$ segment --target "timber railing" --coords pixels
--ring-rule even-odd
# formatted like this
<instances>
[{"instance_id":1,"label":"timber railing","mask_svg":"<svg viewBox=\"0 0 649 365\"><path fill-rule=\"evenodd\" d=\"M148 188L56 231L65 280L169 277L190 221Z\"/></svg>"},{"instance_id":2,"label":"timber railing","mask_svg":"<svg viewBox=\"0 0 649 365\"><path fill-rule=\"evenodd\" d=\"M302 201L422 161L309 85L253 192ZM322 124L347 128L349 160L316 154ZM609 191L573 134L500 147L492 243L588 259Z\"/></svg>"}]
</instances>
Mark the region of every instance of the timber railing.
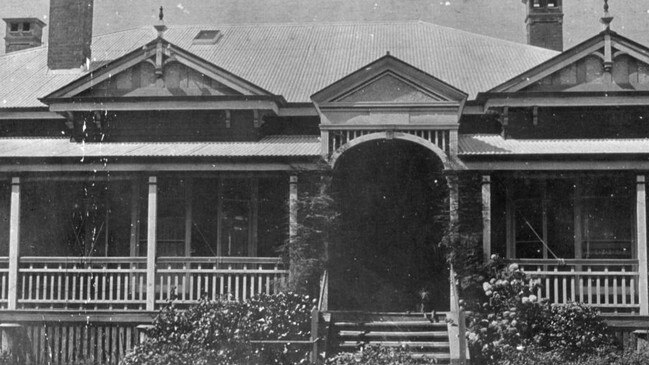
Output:
<instances>
[{"instance_id":1,"label":"timber railing","mask_svg":"<svg viewBox=\"0 0 649 365\"><path fill-rule=\"evenodd\" d=\"M279 292L285 284L289 272L284 269L281 259L277 258L251 257L162 257L157 260L156 281L156 305L162 305L171 299L180 304L188 304L197 302L203 297L211 300L222 299L237 301L242 301L259 294L273 294Z\"/></svg>"},{"instance_id":2,"label":"timber railing","mask_svg":"<svg viewBox=\"0 0 649 365\"><path fill-rule=\"evenodd\" d=\"M21 257L18 271L17 296L18 308L85 309L143 309L146 298L146 258L132 257Z\"/></svg>"},{"instance_id":3,"label":"timber railing","mask_svg":"<svg viewBox=\"0 0 649 365\"><path fill-rule=\"evenodd\" d=\"M606 260L582 259L558 260L528 259L518 259L513 261L521 268L531 276L540 280L541 288L538 289L537 297L547 299L550 303L559 304L571 302L579 302L593 306L607 312L626 312L637 313L640 308L638 282L639 284L638 260L628 259L610 259Z\"/></svg>"},{"instance_id":4,"label":"timber railing","mask_svg":"<svg viewBox=\"0 0 649 365\"><path fill-rule=\"evenodd\" d=\"M17 309L145 310L147 302L147 272L146 257L20 257L16 287ZM218 299L241 301L261 293L272 294L278 292L283 288L288 274L279 258L237 257L159 257L155 269L155 302L157 309L172 299L179 304L197 303L202 297L213 300ZM7 258L0 258L0 306L6 308L9 294Z\"/></svg>"}]
</instances>

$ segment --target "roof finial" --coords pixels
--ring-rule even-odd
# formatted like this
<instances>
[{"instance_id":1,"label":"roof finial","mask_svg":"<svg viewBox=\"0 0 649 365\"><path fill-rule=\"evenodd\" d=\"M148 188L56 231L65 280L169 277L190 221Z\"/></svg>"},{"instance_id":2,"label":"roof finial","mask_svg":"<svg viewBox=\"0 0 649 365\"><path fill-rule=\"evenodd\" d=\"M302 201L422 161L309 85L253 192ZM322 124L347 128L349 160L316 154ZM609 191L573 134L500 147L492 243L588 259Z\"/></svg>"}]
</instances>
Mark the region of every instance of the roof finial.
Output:
<instances>
[{"instance_id":1,"label":"roof finial","mask_svg":"<svg viewBox=\"0 0 649 365\"><path fill-rule=\"evenodd\" d=\"M609 15L609 9L608 0L604 0L604 4L603 8L604 10L604 15L600 20L601 23L605 25L605 30L609 30L610 29L610 25L613 20L613 17Z\"/></svg>"},{"instance_id":2,"label":"roof finial","mask_svg":"<svg viewBox=\"0 0 649 365\"><path fill-rule=\"evenodd\" d=\"M159 38L163 38L164 33L167 29L166 25L164 23L164 15L163 8L164 7L160 6L159 11L159 20L158 24L154 25L154 27L158 32L158 36Z\"/></svg>"},{"instance_id":3,"label":"roof finial","mask_svg":"<svg viewBox=\"0 0 649 365\"><path fill-rule=\"evenodd\" d=\"M386 52L387 57L388 56L390 56L390 52L388 49Z\"/></svg>"}]
</instances>

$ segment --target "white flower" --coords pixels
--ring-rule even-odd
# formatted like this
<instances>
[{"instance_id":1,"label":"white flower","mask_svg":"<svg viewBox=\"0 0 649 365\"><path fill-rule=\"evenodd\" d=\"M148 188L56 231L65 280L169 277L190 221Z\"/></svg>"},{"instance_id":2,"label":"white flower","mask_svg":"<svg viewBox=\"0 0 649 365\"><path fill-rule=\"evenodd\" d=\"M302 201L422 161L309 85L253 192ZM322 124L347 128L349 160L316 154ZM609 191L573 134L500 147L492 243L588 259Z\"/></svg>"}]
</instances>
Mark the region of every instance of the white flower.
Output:
<instances>
[{"instance_id":1,"label":"white flower","mask_svg":"<svg viewBox=\"0 0 649 365\"><path fill-rule=\"evenodd\" d=\"M536 298L538 297L534 295L530 295L529 298L530 301L532 302L536 302L538 298Z\"/></svg>"}]
</instances>

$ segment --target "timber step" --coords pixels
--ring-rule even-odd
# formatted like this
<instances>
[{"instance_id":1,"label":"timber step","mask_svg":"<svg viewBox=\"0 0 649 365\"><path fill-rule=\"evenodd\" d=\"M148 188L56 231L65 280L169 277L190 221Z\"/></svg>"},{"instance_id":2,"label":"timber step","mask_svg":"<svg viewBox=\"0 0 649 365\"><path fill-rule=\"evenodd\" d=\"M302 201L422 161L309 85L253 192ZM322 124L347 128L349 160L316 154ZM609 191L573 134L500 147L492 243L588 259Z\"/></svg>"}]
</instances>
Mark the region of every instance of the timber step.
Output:
<instances>
[{"instance_id":1,"label":"timber step","mask_svg":"<svg viewBox=\"0 0 649 365\"><path fill-rule=\"evenodd\" d=\"M326 351L330 354L340 352L354 352L362 345L378 345L388 347L406 347L413 352L413 356L418 358L427 357L435 358L438 363L450 363L450 348L446 313L423 314L419 313L338 312L328 312L330 336L330 348Z\"/></svg>"}]
</instances>

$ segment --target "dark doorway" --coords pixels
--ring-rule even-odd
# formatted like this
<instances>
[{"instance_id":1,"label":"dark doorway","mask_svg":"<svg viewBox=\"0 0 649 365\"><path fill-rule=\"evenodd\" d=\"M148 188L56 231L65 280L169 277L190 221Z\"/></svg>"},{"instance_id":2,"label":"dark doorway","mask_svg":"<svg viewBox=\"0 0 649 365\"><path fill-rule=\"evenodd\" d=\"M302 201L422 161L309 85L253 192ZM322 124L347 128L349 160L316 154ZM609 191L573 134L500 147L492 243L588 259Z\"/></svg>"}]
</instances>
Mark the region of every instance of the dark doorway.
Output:
<instances>
[{"instance_id":1,"label":"dark doorway","mask_svg":"<svg viewBox=\"0 0 649 365\"><path fill-rule=\"evenodd\" d=\"M415 143L396 140L378 140L364 143L345 152L336 163L332 187L334 198L341 213L342 229L339 239L330 249L330 308L342 310L393 311L415 311L432 309L441 310L448 308L449 295L448 272L444 254L439 245L448 224L448 191L441 161L433 152Z\"/></svg>"}]
</instances>

